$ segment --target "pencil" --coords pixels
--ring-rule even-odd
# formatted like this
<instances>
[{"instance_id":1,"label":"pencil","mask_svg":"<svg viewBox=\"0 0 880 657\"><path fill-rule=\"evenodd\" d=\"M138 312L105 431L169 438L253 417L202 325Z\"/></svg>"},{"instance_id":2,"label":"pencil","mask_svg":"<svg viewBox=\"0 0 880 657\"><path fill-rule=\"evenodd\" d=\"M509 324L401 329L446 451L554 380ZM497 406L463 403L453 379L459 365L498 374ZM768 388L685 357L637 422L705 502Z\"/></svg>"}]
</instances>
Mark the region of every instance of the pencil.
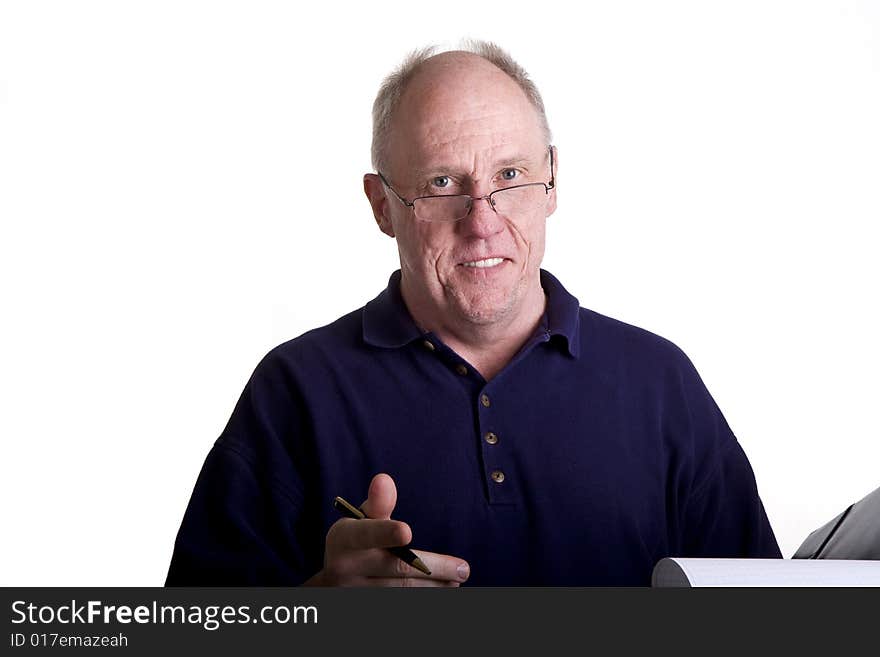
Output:
<instances>
[{"instance_id":1,"label":"pencil","mask_svg":"<svg viewBox=\"0 0 880 657\"><path fill-rule=\"evenodd\" d=\"M405 562L427 575L431 575L431 572L420 558L408 548L401 546L387 548L390 552ZM342 498L337 496L334 500L334 507L347 517L355 519L365 519L367 516L358 508L354 506Z\"/></svg>"}]
</instances>

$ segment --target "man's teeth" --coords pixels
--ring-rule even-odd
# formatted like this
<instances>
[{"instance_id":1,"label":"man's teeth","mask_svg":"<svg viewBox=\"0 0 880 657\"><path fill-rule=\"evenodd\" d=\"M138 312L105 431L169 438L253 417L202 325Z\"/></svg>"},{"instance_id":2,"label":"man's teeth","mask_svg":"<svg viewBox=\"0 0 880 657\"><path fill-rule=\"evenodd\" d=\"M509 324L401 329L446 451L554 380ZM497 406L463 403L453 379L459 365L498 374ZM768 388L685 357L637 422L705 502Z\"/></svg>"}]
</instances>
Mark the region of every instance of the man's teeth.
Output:
<instances>
[{"instance_id":1,"label":"man's teeth","mask_svg":"<svg viewBox=\"0 0 880 657\"><path fill-rule=\"evenodd\" d=\"M504 260L504 258L491 258L487 259L462 263L467 267L483 268L492 267L502 263Z\"/></svg>"}]
</instances>

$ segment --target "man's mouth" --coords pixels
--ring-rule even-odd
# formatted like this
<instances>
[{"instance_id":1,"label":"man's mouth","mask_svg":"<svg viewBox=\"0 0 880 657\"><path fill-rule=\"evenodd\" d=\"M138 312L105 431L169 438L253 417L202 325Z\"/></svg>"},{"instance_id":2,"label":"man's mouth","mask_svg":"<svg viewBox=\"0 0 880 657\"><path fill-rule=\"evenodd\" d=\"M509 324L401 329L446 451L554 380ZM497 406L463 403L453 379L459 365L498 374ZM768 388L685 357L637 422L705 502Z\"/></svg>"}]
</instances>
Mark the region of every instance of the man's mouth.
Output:
<instances>
[{"instance_id":1,"label":"man's mouth","mask_svg":"<svg viewBox=\"0 0 880 657\"><path fill-rule=\"evenodd\" d=\"M504 258L497 257L493 258L490 258L460 263L462 266L474 268L488 268L496 266L504 262Z\"/></svg>"}]
</instances>

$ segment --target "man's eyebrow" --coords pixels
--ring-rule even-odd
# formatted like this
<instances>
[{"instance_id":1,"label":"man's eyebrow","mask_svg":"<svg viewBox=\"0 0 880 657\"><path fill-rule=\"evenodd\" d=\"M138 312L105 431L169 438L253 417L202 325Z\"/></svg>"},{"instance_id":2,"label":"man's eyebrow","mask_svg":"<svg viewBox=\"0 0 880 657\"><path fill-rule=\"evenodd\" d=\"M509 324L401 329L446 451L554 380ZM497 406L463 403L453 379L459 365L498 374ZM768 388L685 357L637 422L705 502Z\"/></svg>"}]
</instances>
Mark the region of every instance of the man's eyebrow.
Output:
<instances>
[{"instance_id":1,"label":"man's eyebrow","mask_svg":"<svg viewBox=\"0 0 880 657\"><path fill-rule=\"evenodd\" d=\"M521 156L513 156L515 157L501 159L497 160L494 165L494 168L500 168L506 166L523 166L536 164L532 158Z\"/></svg>"}]
</instances>

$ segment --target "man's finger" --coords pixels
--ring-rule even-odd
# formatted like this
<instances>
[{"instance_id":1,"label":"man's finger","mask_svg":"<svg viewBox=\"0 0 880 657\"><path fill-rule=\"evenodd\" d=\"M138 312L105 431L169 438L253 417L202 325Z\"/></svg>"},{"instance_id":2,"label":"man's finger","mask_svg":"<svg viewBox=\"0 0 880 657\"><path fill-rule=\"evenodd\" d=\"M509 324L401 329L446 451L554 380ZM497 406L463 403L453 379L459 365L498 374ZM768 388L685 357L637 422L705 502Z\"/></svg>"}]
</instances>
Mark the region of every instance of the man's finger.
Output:
<instances>
[{"instance_id":1,"label":"man's finger","mask_svg":"<svg viewBox=\"0 0 880 657\"><path fill-rule=\"evenodd\" d=\"M412 541L412 531L406 523L394 520L355 519L340 519L333 525L328 533L327 540L327 547L335 552L341 550L365 550L373 548L382 548L404 546Z\"/></svg>"},{"instance_id":2,"label":"man's finger","mask_svg":"<svg viewBox=\"0 0 880 657\"><path fill-rule=\"evenodd\" d=\"M442 580L453 580L461 583L467 579L458 573L458 565L466 563L462 560L444 555L436 555L452 562L448 564L439 559L434 562L438 570L432 570L430 575L424 573L385 549L370 549L340 555L333 561L333 566L338 572L354 574L368 577L389 578L395 577L402 578L420 578Z\"/></svg>"},{"instance_id":3,"label":"man's finger","mask_svg":"<svg viewBox=\"0 0 880 657\"><path fill-rule=\"evenodd\" d=\"M351 557L340 555L344 562L343 569L349 572L372 577L388 577L430 579L445 581L465 582L470 577L470 568L468 563L460 558L442 554L418 550L413 551L423 562L431 572L429 576L384 549L362 550Z\"/></svg>"},{"instance_id":4,"label":"man's finger","mask_svg":"<svg viewBox=\"0 0 880 657\"><path fill-rule=\"evenodd\" d=\"M419 578L415 577L409 578L383 578L369 577L365 579L365 586L396 587L436 587L443 588L456 587L460 586L460 582L451 582L443 580L436 580L428 578Z\"/></svg>"},{"instance_id":5,"label":"man's finger","mask_svg":"<svg viewBox=\"0 0 880 657\"><path fill-rule=\"evenodd\" d=\"M431 572L431 578L435 579L462 582L466 581L470 575L470 568L468 563L462 559L448 555L418 550L412 550L425 564Z\"/></svg>"},{"instance_id":6,"label":"man's finger","mask_svg":"<svg viewBox=\"0 0 880 657\"><path fill-rule=\"evenodd\" d=\"M430 575L425 574L411 566L401 559L385 550L365 555L366 562L361 573L373 576L381 576L386 575L392 577L439 580L440 581L455 581L461 583L465 582L470 576L470 566L465 560L453 556L418 550L412 550L423 562L431 573Z\"/></svg>"},{"instance_id":7,"label":"man's finger","mask_svg":"<svg viewBox=\"0 0 880 657\"><path fill-rule=\"evenodd\" d=\"M361 509L369 518L378 519L387 519L391 517L391 514L396 504L397 496L396 486L392 478L383 472L374 476L369 487L367 500L361 505Z\"/></svg>"}]
</instances>

